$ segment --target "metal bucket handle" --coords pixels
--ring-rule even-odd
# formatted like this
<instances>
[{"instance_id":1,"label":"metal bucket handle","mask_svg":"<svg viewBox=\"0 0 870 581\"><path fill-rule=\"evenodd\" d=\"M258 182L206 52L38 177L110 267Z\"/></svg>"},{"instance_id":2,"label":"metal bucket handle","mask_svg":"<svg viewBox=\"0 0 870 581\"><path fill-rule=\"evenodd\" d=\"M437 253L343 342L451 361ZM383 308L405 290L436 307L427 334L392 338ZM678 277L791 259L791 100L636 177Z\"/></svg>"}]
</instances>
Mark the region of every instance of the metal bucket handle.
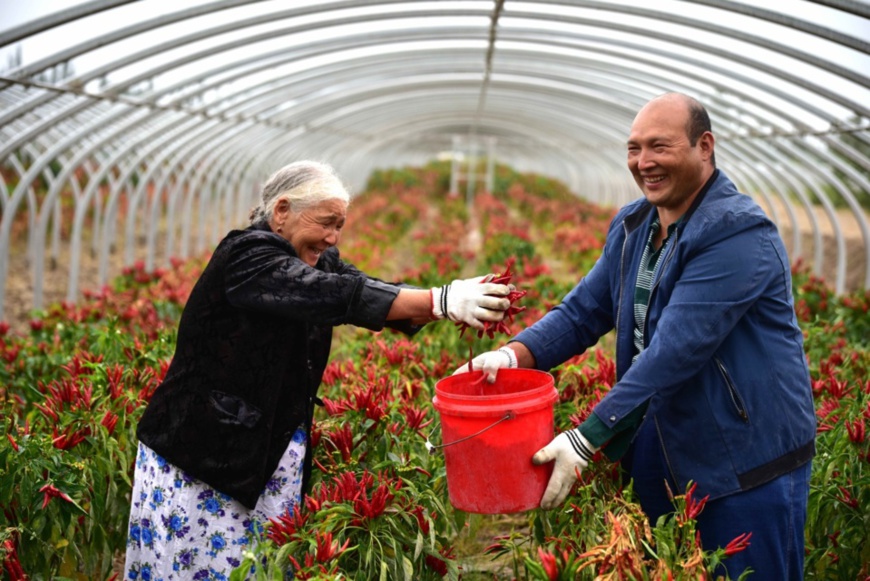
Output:
<instances>
[{"instance_id":1,"label":"metal bucket handle","mask_svg":"<svg viewBox=\"0 0 870 581\"><path fill-rule=\"evenodd\" d=\"M426 448L430 455L436 453L438 449L444 448L470 439L480 435L506 420L514 419L516 416L514 412L509 410L505 414L505 415L490 425L475 433L449 443L444 443L440 445L436 445L432 444L428 436L427 436L425 444Z\"/></svg>"}]
</instances>

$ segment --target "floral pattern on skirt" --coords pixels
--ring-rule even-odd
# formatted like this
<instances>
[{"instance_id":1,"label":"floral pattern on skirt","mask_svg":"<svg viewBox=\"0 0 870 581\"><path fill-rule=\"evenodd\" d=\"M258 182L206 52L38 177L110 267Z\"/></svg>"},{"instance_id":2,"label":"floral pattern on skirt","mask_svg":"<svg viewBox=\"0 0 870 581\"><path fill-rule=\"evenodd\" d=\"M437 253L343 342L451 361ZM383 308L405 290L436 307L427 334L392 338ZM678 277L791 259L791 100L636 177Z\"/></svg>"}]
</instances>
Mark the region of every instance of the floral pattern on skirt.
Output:
<instances>
[{"instance_id":1,"label":"floral pattern on skirt","mask_svg":"<svg viewBox=\"0 0 870 581\"><path fill-rule=\"evenodd\" d=\"M136 460L126 554L125 581L227 581L233 569L240 565L243 551L258 538L268 520L289 511L301 500L302 471L306 447L306 431L300 427L295 433L271 479L267 484L253 510L249 509L231 497L186 474L140 442Z\"/></svg>"}]
</instances>

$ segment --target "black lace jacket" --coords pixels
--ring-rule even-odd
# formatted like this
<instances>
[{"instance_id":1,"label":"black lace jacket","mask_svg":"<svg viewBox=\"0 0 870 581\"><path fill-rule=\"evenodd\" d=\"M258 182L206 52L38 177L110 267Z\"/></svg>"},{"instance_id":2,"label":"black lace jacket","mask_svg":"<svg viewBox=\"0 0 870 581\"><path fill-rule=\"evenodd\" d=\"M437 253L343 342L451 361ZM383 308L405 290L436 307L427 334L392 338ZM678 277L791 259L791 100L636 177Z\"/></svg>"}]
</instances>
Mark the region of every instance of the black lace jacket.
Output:
<instances>
[{"instance_id":1,"label":"black lace jacket","mask_svg":"<svg viewBox=\"0 0 870 581\"><path fill-rule=\"evenodd\" d=\"M329 356L333 325L350 324L374 330L383 329L387 313L401 286L371 278L341 259L335 247L324 252L315 268L300 260L291 244L276 234L263 221L244 230L233 230L221 241L191 293L179 323L176 350L164 381L156 390L138 426L137 438L171 463L252 509L296 430L300 425L309 430L316 393ZM404 321L389 325L411 335L421 328ZM305 479L310 471L310 448Z\"/></svg>"}]
</instances>

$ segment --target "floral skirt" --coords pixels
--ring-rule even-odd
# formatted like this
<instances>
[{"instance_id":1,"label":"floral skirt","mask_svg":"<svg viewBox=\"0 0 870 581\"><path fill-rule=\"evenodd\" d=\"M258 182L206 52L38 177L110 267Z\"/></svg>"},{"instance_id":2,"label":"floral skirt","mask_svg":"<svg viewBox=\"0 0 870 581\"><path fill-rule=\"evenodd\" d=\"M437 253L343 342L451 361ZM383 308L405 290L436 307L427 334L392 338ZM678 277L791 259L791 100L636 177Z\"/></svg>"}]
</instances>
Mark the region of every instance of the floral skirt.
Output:
<instances>
[{"instance_id":1,"label":"floral skirt","mask_svg":"<svg viewBox=\"0 0 870 581\"><path fill-rule=\"evenodd\" d=\"M273 476L266 486L253 510L180 470L140 442L138 448L132 495L124 579L130 581L227 580L233 569L240 565L243 551L258 539L263 527L270 519L292 510L295 504L301 501L302 472L306 446L306 432L299 427L287 448Z\"/></svg>"}]
</instances>

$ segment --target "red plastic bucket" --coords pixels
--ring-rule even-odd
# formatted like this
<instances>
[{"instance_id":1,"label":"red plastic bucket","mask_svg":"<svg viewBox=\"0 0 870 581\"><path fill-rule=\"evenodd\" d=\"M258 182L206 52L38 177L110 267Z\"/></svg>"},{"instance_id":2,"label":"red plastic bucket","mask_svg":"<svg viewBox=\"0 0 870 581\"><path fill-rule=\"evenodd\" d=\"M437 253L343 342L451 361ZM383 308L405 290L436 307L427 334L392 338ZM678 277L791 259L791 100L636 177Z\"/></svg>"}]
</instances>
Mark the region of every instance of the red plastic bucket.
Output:
<instances>
[{"instance_id":1,"label":"red plastic bucket","mask_svg":"<svg viewBox=\"0 0 870 581\"><path fill-rule=\"evenodd\" d=\"M481 380L482 372L478 371L451 376L436 382L433 404L440 415L442 438L441 449L445 458L449 499L454 508L468 512L487 514L505 514L530 510L539 506L552 470L552 462L538 467L531 463L533 454L551 441L554 436L553 406L558 398L552 375L541 371L526 369L501 369L493 384Z\"/></svg>"}]
</instances>

